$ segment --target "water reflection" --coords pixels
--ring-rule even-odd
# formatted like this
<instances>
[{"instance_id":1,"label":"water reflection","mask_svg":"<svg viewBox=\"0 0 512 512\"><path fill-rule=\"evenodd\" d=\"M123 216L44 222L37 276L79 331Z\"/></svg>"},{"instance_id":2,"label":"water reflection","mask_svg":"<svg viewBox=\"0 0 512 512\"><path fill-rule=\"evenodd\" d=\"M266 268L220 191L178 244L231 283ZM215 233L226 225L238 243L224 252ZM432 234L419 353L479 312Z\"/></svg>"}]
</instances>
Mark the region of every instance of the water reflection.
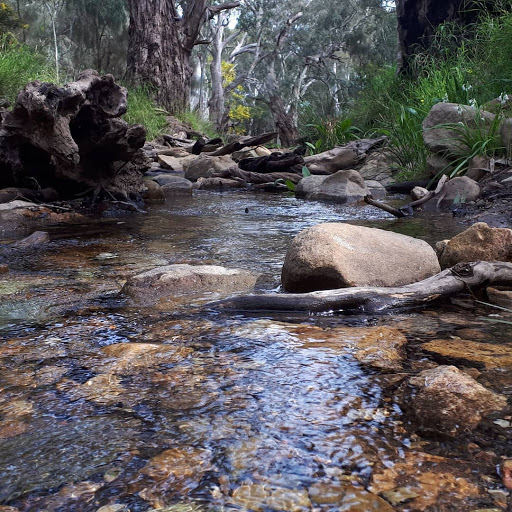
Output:
<instances>
[{"instance_id":1,"label":"water reflection","mask_svg":"<svg viewBox=\"0 0 512 512\"><path fill-rule=\"evenodd\" d=\"M9 261L11 273L0 278L0 502L24 510L95 511L108 504L124 505L133 512L169 507L176 512L188 510L390 510L390 505L377 495L391 481L415 474L414 464L441 464L437 459L426 459L425 447L403 427L401 414L388 395L407 372L428 363L419 343L472 326L466 315L457 311L412 313L380 318L341 318L292 316L251 318L204 313L186 297L151 309L133 306L117 293L128 276L167 263L211 263L256 270L266 275L265 287L276 287L287 244L301 229L325 221L351 221L419 236L433 242L462 230L448 217L400 221L370 207L345 208L338 205L302 202L289 197L239 192L227 195L203 193L151 208L147 214L97 220L80 227L57 226L51 230L52 243L45 251ZM383 372L364 362L351 327L392 330L409 338L418 353L399 370ZM439 506L454 504L454 491L469 501L456 509L463 512L476 503L490 504L480 493L479 466L474 460L472 476L461 473L459 456L444 460L445 469L458 483L434 498ZM473 321L486 340L502 336L502 330ZM411 477L419 489L429 487ZM209 298L194 297L198 305ZM387 472L403 466L393 477Z\"/></svg>"}]
</instances>

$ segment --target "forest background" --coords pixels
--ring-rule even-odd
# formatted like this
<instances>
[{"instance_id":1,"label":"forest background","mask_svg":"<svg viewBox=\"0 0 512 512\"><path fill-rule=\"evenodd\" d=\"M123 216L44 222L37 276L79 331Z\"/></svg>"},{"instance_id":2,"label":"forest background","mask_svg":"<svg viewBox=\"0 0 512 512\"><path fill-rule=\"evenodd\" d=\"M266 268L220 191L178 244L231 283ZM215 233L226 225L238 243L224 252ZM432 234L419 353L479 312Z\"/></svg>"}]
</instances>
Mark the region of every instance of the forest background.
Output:
<instances>
[{"instance_id":1,"label":"forest background","mask_svg":"<svg viewBox=\"0 0 512 512\"><path fill-rule=\"evenodd\" d=\"M464 24L457 19L439 24L428 38L428 44L420 44L401 73L397 72L397 13L393 1L373 0L304 0L300 1L250 0L210 5L206 2L102 0L20 0L0 3L0 96L12 102L20 88L33 79L64 83L89 67L113 75L130 89L127 121L145 124L150 140L165 130L169 113L210 135L231 133L252 134L278 129L282 146L302 143L313 154L358 137L388 135L393 158L403 178L417 178L425 172L426 152L422 138L421 123L433 105L441 101L484 106L495 98L507 99L512 93L512 0L497 0L489 4L471 1L459 7L469 13ZM172 31L173 24L195 19L194 5L205 4L194 26L180 24L181 37L170 41L164 62L170 64L170 73L160 69L145 75L137 66L141 33L154 22ZM145 4L171 6L167 18L146 20L139 16ZM181 75L183 87L165 84L161 77ZM186 50L187 65L178 69L174 57L180 51Z\"/></svg>"}]
</instances>

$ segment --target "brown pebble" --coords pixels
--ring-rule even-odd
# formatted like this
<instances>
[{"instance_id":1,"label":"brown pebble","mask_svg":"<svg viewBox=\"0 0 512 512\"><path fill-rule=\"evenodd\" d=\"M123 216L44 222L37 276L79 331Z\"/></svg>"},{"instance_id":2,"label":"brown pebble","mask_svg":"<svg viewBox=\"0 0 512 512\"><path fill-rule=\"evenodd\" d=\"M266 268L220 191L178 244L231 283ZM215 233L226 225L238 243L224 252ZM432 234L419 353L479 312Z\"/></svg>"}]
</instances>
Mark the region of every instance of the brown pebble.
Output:
<instances>
[{"instance_id":1,"label":"brown pebble","mask_svg":"<svg viewBox=\"0 0 512 512\"><path fill-rule=\"evenodd\" d=\"M480 451L482 449L475 443L470 442L467 446L467 451L470 453L476 453Z\"/></svg>"},{"instance_id":2,"label":"brown pebble","mask_svg":"<svg viewBox=\"0 0 512 512\"><path fill-rule=\"evenodd\" d=\"M9 268L7 264L0 264L0 274L7 273L9 272Z\"/></svg>"},{"instance_id":3,"label":"brown pebble","mask_svg":"<svg viewBox=\"0 0 512 512\"><path fill-rule=\"evenodd\" d=\"M502 479L504 484L507 488L508 489L512 490L512 460L508 459L503 462L501 467Z\"/></svg>"},{"instance_id":4,"label":"brown pebble","mask_svg":"<svg viewBox=\"0 0 512 512\"><path fill-rule=\"evenodd\" d=\"M497 457L495 453L491 451L480 451L474 455L474 458L480 461L485 462L493 463Z\"/></svg>"}]
</instances>

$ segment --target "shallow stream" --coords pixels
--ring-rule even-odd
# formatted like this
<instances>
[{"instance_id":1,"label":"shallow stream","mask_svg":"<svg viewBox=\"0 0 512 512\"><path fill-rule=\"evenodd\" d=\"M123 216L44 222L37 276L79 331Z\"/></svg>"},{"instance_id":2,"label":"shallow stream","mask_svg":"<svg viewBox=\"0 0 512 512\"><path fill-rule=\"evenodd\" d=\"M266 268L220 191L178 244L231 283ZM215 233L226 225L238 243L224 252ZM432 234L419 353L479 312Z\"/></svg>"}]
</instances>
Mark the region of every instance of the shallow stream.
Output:
<instances>
[{"instance_id":1,"label":"shallow stream","mask_svg":"<svg viewBox=\"0 0 512 512\"><path fill-rule=\"evenodd\" d=\"M278 291L280 271L288 243L301 229L324 221L347 221L415 236L433 243L465 229L448 214L399 221L372 207L350 207L299 201L292 197L234 192L226 194L198 193L149 208L146 214L113 215L78 226L50 226L51 243L36 252L3 252L11 272L0 275L0 511L91 511L112 512L157 510L179 512L206 511L448 511L505 510L507 499L495 461L511 455L510 416L491 422L474 437L454 441L417 436L392 396L407 375L447 361L421 347L433 339L461 339L512 347L509 324L488 321L497 312L468 300L434 308L376 316L354 315L248 315L221 313L202 307L219 295L173 297L152 307L135 306L118 292L128 276L169 263L216 264L262 272L261 288ZM380 336L407 336L407 356L397 369L381 370L358 359L358 339L373 334ZM448 361L469 368L485 386L511 397L512 368L463 361Z\"/></svg>"}]
</instances>

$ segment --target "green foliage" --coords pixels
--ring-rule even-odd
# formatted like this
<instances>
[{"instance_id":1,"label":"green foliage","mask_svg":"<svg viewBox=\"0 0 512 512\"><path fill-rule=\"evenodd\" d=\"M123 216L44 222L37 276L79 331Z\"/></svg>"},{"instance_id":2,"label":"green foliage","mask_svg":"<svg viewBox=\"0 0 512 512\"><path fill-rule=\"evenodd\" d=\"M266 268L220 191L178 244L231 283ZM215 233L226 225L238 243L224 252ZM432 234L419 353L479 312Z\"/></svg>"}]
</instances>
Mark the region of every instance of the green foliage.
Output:
<instances>
[{"instance_id":1,"label":"green foliage","mask_svg":"<svg viewBox=\"0 0 512 512\"><path fill-rule=\"evenodd\" d=\"M152 140L162 134L166 126L165 111L157 107L152 98L150 87L128 87L128 110L124 117L126 121L132 124L141 124L145 126L147 130L147 140Z\"/></svg>"},{"instance_id":2,"label":"green foliage","mask_svg":"<svg viewBox=\"0 0 512 512\"><path fill-rule=\"evenodd\" d=\"M380 132L388 137L390 142L389 151L394 162L399 172L396 177L398 181L407 181L422 176L426 166L427 150L424 144L422 132L422 124L423 116L415 109L401 106L401 111L397 121L390 127L386 129L381 129Z\"/></svg>"},{"instance_id":3,"label":"green foliage","mask_svg":"<svg viewBox=\"0 0 512 512\"><path fill-rule=\"evenodd\" d=\"M476 108L473 122L461 123L447 123L439 125L433 128L442 128L447 129L453 132L453 137L449 140L453 142L449 156L451 163L449 167L443 170L440 174L448 174L451 178L466 172L472 159L477 156L484 156L493 157L504 155L505 148L502 144L500 134L500 125L503 117L500 113L495 116L491 123L487 122L481 113L481 108Z\"/></svg>"},{"instance_id":4,"label":"green foliage","mask_svg":"<svg viewBox=\"0 0 512 512\"><path fill-rule=\"evenodd\" d=\"M313 125L309 127L314 129L310 135L315 142L306 142L306 144L313 154L329 150L336 146L345 144L351 140L357 139L361 133L360 129L353 125L351 119L335 119Z\"/></svg>"},{"instance_id":5,"label":"green foliage","mask_svg":"<svg viewBox=\"0 0 512 512\"><path fill-rule=\"evenodd\" d=\"M14 10L8 3L4 2L0 2L0 35L6 34L6 33L27 27L23 22L18 15Z\"/></svg>"},{"instance_id":6,"label":"green foliage","mask_svg":"<svg viewBox=\"0 0 512 512\"><path fill-rule=\"evenodd\" d=\"M211 139L219 137L219 134L218 134L210 121L201 117L200 113L196 111L187 111L175 116L178 118L178 119L187 124L194 130L198 132L202 133L206 135Z\"/></svg>"},{"instance_id":7,"label":"green foliage","mask_svg":"<svg viewBox=\"0 0 512 512\"><path fill-rule=\"evenodd\" d=\"M470 105L482 105L503 94L512 92L512 14L509 8L493 18L484 11L480 19L463 34L459 26L450 23L440 26L430 49L416 57L411 75L397 75L395 67L389 66L376 70L368 67L360 71L360 78L363 88L346 114L366 134L384 133L389 136L392 155L400 172L399 178L415 179L424 173L426 155L421 136L421 123L434 104L442 101ZM484 155L493 154L498 150L493 136L486 138L477 130L468 130L462 135L465 139L463 154L456 155L456 165L448 171L457 174L463 172L472 155L480 154ZM465 129L458 125L453 130Z\"/></svg>"},{"instance_id":8,"label":"green foliage","mask_svg":"<svg viewBox=\"0 0 512 512\"><path fill-rule=\"evenodd\" d=\"M43 81L53 82L55 78L50 66L46 61L45 57L28 47L19 43L11 34L4 34L0 39L0 97L5 98L12 102L15 98L20 90L29 82L37 79Z\"/></svg>"}]
</instances>

